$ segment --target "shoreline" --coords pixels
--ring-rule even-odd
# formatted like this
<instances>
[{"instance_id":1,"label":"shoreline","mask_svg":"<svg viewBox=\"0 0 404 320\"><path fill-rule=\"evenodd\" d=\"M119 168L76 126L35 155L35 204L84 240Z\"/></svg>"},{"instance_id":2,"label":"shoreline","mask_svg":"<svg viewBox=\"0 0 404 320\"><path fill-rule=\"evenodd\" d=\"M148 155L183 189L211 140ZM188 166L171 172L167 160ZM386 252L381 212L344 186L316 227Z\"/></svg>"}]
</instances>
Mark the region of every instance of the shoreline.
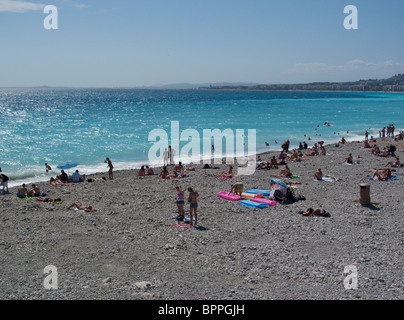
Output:
<instances>
[{"instance_id":1,"label":"shoreline","mask_svg":"<svg viewBox=\"0 0 404 320\"><path fill-rule=\"evenodd\" d=\"M29 184L38 184L48 182L51 177L55 177L60 174L60 169L53 169L47 177L42 179L38 179L34 177L29 178L14 180L18 182L9 181L10 188L16 188L22 185L22 183ZM274 153L278 152L282 149L281 146L283 142L281 142L276 145L271 145L270 150L263 150L266 148L261 148L253 155L245 155L241 158L245 157L258 156L270 152ZM93 176L106 175L108 171L98 171L89 173L85 173L86 167L81 167L79 166L74 168L68 169L74 172L77 168L83 174L89 177ZM139 163L138 167L129 168L114 170L114 172L125 171L139 170L142 165L146 166L147 165L151 166L147 160L143 162L137 161L135 162ZM320 141L322 137L317 137L316 135L315 139L307 140L308 136L301 140L306 141L311 149L311 145ZM339 135L331 142L326 142L325 147L328 147L339 142L344 135ZM351 138L347 137L345 141L350 142L357 141L358 136L356 136ZM215 158L211 154L210 164L214 164ZM183 164L188 165L196 165L198 164L193 162L187 163L184 162ZM298 146L291 145L290 150L297 149ZM158 165L156 168L160 170L162 169L163 165ZM118 163L122 163L126 164L131 162L126 162L118 161ZM402 129L397 129L397 132L402 131ZM10 176L14 174L4 173ZM369 138L371 135L369 132ZM100 166L101 163L96 166ZM42 174L45 175L45 172ZM199 161L202 162L203 160Z\"/></svg>"}]
</instances>

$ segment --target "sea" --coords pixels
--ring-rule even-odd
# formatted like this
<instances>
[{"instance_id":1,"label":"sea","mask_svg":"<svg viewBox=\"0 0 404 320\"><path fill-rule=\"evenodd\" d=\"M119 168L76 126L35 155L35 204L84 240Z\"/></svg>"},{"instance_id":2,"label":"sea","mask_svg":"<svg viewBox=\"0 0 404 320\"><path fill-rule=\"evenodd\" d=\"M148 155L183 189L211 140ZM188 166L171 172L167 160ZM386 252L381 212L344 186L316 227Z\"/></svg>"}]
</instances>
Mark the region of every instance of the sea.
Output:
<instances>
[{"instance_id":1,"label":"sea","mask_svg":"<svg viewBox=\"0 0 404 320\"><path fill-rule=\"evenodd\" d=\"M321 140L327 143L335 143L343 137L348 141L363 140L365 131L378 138L380 129L394 123L397 132L404 129L404 93L272 91L248 91L197 89L191 90L95 89L15 88L2 88L0 92L0 165L2 172L10 178L9 186L48 180L61 172L58 166L68 161L75 162L77 166L65 170L70 174L76 170L83 174L107 172L106 156L110 158L114 165L115 170L134 169L150 164L150 150L156 150L159 143L168 139L167 144L177 145L179 156L184 147L199 134L200 138L200 148L189 151L195 161L215 157L210 146L215 144L215 140L203 139L205 130L217 130L221 132L234 133L234 140L242 134L244 150L234 148L235 155L249 154L249 138L255 133L255 152L281 150L281 146L286 139L290 140L291 148L297 147L300 142L306 141L310 146ZM172 133L179 130L179 136L186 136L190 129L193 135L189 140L179 141L178 135ZM163 150L154 153L163 165ZM222 150L225 155L227 145L223 137ZM45 171L45 162L53 168L49 173ZM323 126L326 122L332 126ZM161 134L156 136L152 132Z\"/></svg>"}]
</instances>

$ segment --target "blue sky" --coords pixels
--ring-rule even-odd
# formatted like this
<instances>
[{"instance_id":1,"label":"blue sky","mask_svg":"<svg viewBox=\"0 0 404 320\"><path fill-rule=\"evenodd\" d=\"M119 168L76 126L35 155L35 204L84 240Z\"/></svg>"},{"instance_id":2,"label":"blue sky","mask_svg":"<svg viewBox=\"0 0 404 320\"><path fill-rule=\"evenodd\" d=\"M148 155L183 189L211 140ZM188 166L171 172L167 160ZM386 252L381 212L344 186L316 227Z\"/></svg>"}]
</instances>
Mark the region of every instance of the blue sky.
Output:
<instances>
[{"instance_id":1,"label":"blue sky","mask_svg":"<svg viewBox=\"0 0 404 320\"><path fill-rule=\"evenodd\" d=\"M328 0L132 0L62 0L28 1L0 0L0 87L42 85L84 87L125 87L180 83L252 82L259 83L302 83L316 81L344 81L374 78L385 78L404 71L404 0L398 0ZM346 30L342 24L346 16L343 11L346 5L355 5L358 9L359 30ZM44 5L55 5L58 10L58 30L46 30L42 24L46 16L43 12Z\"/></svg>"}]
</instances>

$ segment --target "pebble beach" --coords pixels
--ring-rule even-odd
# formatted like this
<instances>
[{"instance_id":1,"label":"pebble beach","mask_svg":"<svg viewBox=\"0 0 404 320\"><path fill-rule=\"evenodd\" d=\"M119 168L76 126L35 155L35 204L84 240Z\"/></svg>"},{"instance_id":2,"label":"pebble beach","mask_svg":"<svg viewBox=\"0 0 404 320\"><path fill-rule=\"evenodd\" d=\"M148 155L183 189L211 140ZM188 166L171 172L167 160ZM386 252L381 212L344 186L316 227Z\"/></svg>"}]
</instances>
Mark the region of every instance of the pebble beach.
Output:
<instances>
[{"instance_id":1,"label":"pebble beach","mask_svg":"<svg viewBox=\"0 0 404 320\"><path fill-rule=\"evenodd\" d=\"M305 161L287 163L299 184L292 184L295 194L306 198L291 204L281 204L264 208L249 208L217 196L220 191L230 191L231 184L241 181L245 191L252 189L269 189L271 175L278 175L281 169L257 170L253 175L239 176L234 179L219 179L214 176L228 169L227 164L220 164L218 169L202 169L202 164L194 164L195 171L186 171L187 176L177 180L161 180L156 176L136 177L137 170L115 171L113 180L109 180L107 171L86 177L93 178L107 177L106 181L85 182L69 186L51 186L46 182L37 183L47 196L61 198L62 204L41 203L35 199L16 199L17 188L10 188L10 194L0 195L1 218L0 229L0 298L10 300L71 300L282 300L286 299L345 300L398 300L404 297L403 263L404 226L402 192L404 184L404 169L393 168L396 181L377 181L369 179L367 170L384 167L387 162L396 159L371 156L370 149L365 149L362 142L350 142L335 148L331 145L326 146L327 155L310 157ZM186 190L191 186L199 192L198 227L177 227L175 217L178 213L174 199L178 183ZM44 270L48 265L57 267L58 285L57 290L47 290L44 286ZM358 288L348 289L344 286L345 271L348 266L357 268ZM359 203L360 187L364 182L370 185L371 206L363 206ZM330 217L303 216L297 212L311 207L325 209ZM66 210L69 205L80 202L96 208L96 212ZM335 181L314 181L313 176L319 167L326 176L336 177ZM401 157L404 150L404 143L400 142L396 144L396 156ZM267 161L279 152L268 152L260 155L263 161ZM355 160L353 165L346 165L343 160L351 153ZM391 137L380 142L380 148L392 142ZM185 203L185 212L189 211L189 204ZM162 168L155 168L157 174Z\"/></svg>"}]
</instances>

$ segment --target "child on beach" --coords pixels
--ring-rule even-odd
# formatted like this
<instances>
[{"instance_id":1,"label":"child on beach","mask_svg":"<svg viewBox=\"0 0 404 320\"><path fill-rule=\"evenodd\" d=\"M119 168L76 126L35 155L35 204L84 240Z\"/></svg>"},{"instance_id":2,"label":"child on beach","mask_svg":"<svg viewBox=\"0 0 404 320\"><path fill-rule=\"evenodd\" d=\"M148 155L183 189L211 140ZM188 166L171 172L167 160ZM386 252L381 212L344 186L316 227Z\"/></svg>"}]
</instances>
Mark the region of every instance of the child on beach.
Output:
<instances>
[{"instance_id":1,"label":"child on beach","mask_svg":"<svg viewBox=\"0 0 404 320\"><path fill-rule=\"evenodd\" d=\"M243 184L242 182L238 182L235 184L231 185L231 189L229 193L230 195L233 191L234 189L234 194L237 195L241 196L243 192Z\"/></svg>"},{"instance_id":2,"label":"child on beach","mask_svg":"<svg viewBox=\"0 0 404 320\"><path fill-rule=\"evenodd\" d=\"M197 225L197 208L198 206L197 199L199 196L198 192L192 188L190 187L188 188L189 194L188 201L190 204L190 225ZM193 215L195 218L195 220L194 221L193 219Z\"/></svg>"}]
</instances>

